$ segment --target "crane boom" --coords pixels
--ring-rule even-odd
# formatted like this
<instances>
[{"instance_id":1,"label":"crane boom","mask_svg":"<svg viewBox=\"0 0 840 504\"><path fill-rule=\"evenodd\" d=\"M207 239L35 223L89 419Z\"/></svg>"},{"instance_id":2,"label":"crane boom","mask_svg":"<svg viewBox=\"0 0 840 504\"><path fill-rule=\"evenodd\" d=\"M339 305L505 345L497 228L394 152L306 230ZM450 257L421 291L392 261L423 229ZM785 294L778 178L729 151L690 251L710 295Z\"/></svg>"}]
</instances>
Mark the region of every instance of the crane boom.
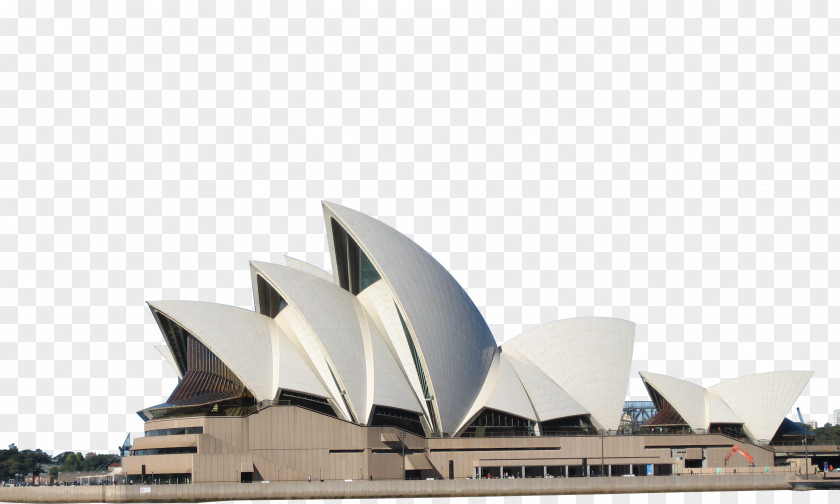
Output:
<instances>
[{"instance_id":1,"label":"crane boom","mask_svg":"<svg viewBox=\"0 0 840 504\"><path fill-rule=\"evenodd\" d=\"M802 415L799 407L797 407L796 409L799 417L800 423L805 424L805 422Z\"/></svg>"},{"instance_id":2,"label":"crane boom","mask_svg":"<svg viewBox=\"0 0 840 504\"><path fill-rule=\"evenodd\" d=\"M736 452L739 453L747 459L750 467L754 467L754 459L747 453L739 448L737 444L732 447L732 448L728 455L725 457L724 462L727 462Z\"/></svg>"}]
</instances>

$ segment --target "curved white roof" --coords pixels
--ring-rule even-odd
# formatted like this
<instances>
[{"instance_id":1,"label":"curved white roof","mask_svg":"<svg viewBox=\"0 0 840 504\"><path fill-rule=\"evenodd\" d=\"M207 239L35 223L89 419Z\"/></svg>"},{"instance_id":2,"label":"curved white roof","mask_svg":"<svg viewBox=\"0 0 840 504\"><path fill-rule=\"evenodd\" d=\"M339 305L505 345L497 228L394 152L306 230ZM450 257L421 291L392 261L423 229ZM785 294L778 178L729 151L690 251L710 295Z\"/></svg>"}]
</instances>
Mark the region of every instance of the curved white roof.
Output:
<instances>
[{"instance_id":1,"label":"curved white roof","mask_svg":"<svg viewBox=\"0 0 840 504\"><path fill-rule=\"evenodd\" d=\"M709 393L707 389L706 396L708 401L709 407L708 413L709 423L743 423L743 420L731 410L727 404L717 395L713 393Z\"/></svg>"},{"instance_id":2,"label":"curved white roof","mask_svg":"<svg viewBox=\"0 0 840 504\"><path fill-rule=\"evenodd\" d=\"M285 305L272 296L270 310L281 308L274 319L235 307L195 301L161 301L148 303L160 325L165 329L164 316L197 338L227 366L261 402L275 398L278 390L306 393L328 399L339 418L369 424L376 405L420 413L428 434L457 435L485 407L539 422L587 414L597 428L616 429L620 422L632 359L635 324L614 318L587 317L559 321L536 327L498 347L483 317L456 280L430 255L401 233L370 217L336 204L323 202L335 275L291 257L282 258L282 265L252 261L255 304L260 309L260 277L284 299ZM813 372L782 371L742 377L706 389L686 381L646 372L639 373L652 395L666 399L695 431L716 423L740 423L751 438L769 441ZM171 331L163 331L169 346L156 347L182 376L186 369L182 338ZM355 295L340 287L347 284Z\"/></svg>"},{"instance_id":3,"label":"curved white roof","mask_svg":"<svg viewBox=\"0 0 840 504\"><path fill-rule=\"evenodd\" d=\"M513 350L548 376L577 402L587 410L594 425L606 429L618 429L627 389L633 350L635 324L621 319L594 317L584 317L558 321L536 327L502 344L503 351Z\"/></svg>"},{"instance_id":4,"label":"curved white roof","mask_svg":"<svg viewBox=\"0 0 840 504\"><path fill-rule=\"evenodd\" d=\"M745 376L723 382L709 388L709 393L719 396L736 415L743 419L745 429L755 439L763 441L771 440L796 399L802 392L814 373L810 371L776 371Z\"/></svg>"},{"instance_id":5,"label":"curved white roof","mask_svg":"<svg viewBox=\"0 0 840 504\"><path fill-rule=\"evenodd\" d=\"M302 351L281 329L273 340L274 356L274 362L275 390L294 391L317 396L327 399L332 397L314 370L312 364Z\"/></svg>"},{"instance_id":6,"label":"curved white roof","mask_svg":"<svg viewBox=\"0 0 840 504\"><path fill-rule=\"evenodd\" d=\"M338 269L330 219L334 219L358 245L373 264L382 278L387 281L411 334L416 341L425 373L440 415L439 421L443 432L451 434L455 432L480 392L494 355L498 350L492 334L483 317L461 286L433 257L407 237L385 224L359 212L333 203L323 202L328 231L334 271Z\"/></svg>"},{"instance_id":7,"label":"curved white roof","mask_svg":"<svg viewBox=\"0 0 840 504\"><path fill-rule=\"evenodd\" d=\"M365 354L364 339L370 335L363 335L358 312L354 305L359 303L354 296L334 284L306 272L270 263L250 261L255 275L261 275L292 307L296 308L315 334L322 347L323 358L327 359L334 373L347 392L357 420L364 422L368 410L366 368L371 365ZM331 376L322 376L323 381L333 380ZM258 296L257 288L254 296Z\"/></svg>"},{"instance_id":8,"label":"curved white roof","mask_svg":"<svg viewBox=\"0 0 840 504\"><path fill-rule=\"evenodd\" d=\"M395 360L395 364L401 371L407 382L411 396L405 400L420 406L420 411L424 413L427 423L431 423L427 408L423 396L422 388L414 366L410 350L401 325L391 290L386 281L379 280L360 293L357 297L369 316L370 320L377 328L383 342L388 348Z\"/></svg>"},{"instance_id":9,"label":"curved white roof","mask_svg":"<svg viewBox=\"0 0 840 504\"><path fill-rule=\"evenodd\" d=\"M538 419L527 393L509 360L503 353L500 357L498 379L492 393L484 406L484 407L493 409L531 420L537 421Z\"/></svg>"},{"instance_id":10,"label":"curved white roof","mask_svg":"<svg viewBox=\"0 0 840 504\"><path fill-rule=\"evenodd\" d=\"M746 434L751 438L762 441L771 440L785 416L814 373L810 371L777 371L746 376L720 383L707 389L693 383L663 375L645 372L639 373L646 385L663 396L683 418L692 429L708 429L710 424L723 423L743 424Z\"/></svg>"},{"instance_id":11,"label":"curved white roof","mask_svg":"<svg viewBox=\"0 0 840 504\"><path fill-rule=\"evenodd\" d=\"M537 414L539 420L543 421L588 414L587 410L533 364L510 348L506 348L502 355L510 363L520 379Z\"/></svg>"},{"instance_id":12,"label":"curved white roof","mask_svg":"<svg viewBox=\"0 0 840 504\"><path fill-rule=\"evenodd\" d=\"M402 409L422 414L424 410L419 404L404 374L384 339L371 320L367 319L371 332L371 338L373 358L374 393L371 403L371 410L368 415L372 412L373 406L378 405Z\"/></svg>"},{"instance_id":13,"label":"curved white roof","mask_svg":"<svg viewBox=\"0 0 840 504\"><path fill-rule=\"evenodd\" d=\"M706 395L706 389L693 383L683 380L664 375L646 372L640 372L640 376L646 385L654 389L673 407L692 429L696 430L708 428L709 419Z\"/></svg>"},{"instance_id":14,"label":"curved white roof","mask_svg":"<svg viewBox=\"0 0 840 504\"><path fill-rule=\"evenodd\" d=\"M288 256L284 256L279 264L291 268L304 272L322 279L330 283L334 283L334 278L333 273L301 260Z\"/></svg>"},{"instance_id":15,"label":"curved white roof","mask_svg":"<svg viewBox=\"0 0 840 504\"><path fill-rule=\"evenodd\" d=\"M259 401L274 399L275 389L272 382L272 334L278 332L272 319L245 309L215 303L192 301L157 301L148 303L152 309L161 313L182 327L203 343L212 352L227 365Z\"/></svg>"}]
</instances>

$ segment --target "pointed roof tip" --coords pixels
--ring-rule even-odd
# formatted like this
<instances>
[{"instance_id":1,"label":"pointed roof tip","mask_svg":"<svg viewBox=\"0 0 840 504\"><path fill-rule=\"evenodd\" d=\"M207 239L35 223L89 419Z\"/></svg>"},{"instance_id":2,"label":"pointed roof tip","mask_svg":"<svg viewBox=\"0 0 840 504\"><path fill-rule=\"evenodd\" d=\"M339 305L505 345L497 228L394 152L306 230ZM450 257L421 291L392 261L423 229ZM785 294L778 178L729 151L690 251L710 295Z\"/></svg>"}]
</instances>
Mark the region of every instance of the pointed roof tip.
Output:
<instances>
[{"instance_id":1,"label":"pointed roof tip","mask_svg":"<svg viewBox=\"0 0 840 504\"><path fill-rule=\"evenodd\" d=\"M345 208L345 207L333 201L328 200L324 198L321 202L322 207L329 208L331 209L336 206L343 208Z\"/></svg>"},{"instance_id":2,"label":"pointed roof tip","mask_svg":"<svg viewBox=\"0 0 840 504\"><path fill-rule=\"evenodd\" d=\"M723 384L753 377L762 376L777 375L777 376L786 374L791 375L807 375L809 381L814 375L816 371L810 370L794 370L777 370L767 371L738 376L733 378L723 379L717 383L707 388L709 389L713 389Z\"/></svg>"}]
</instances>

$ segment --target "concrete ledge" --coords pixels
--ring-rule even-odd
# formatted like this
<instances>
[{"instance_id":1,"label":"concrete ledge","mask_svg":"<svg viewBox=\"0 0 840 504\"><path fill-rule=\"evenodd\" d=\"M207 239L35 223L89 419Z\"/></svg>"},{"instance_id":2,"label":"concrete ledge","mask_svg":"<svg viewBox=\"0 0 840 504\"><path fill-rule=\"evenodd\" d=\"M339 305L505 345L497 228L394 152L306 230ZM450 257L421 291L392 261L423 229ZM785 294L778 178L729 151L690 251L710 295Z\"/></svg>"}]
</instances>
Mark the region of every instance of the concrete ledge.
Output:
<instances>
[{"instance_id":1,"label":"concrete ledge","mask_svg":"<svg viewBox=\"0 0 840 504\"><path fill-rule=\"evenodd\" d=\"M13 488L0 488L0 501L9 502L192 502L234 500L288 499L334 499L454 497L591 494L772 490L791 490L792 474L786 473L703 476L680 476L482 480L405 481L397 480L370 481L282 482L242 484L234 483L200 483L184 485L155 485Z\"/></svg>"}]
</instances>

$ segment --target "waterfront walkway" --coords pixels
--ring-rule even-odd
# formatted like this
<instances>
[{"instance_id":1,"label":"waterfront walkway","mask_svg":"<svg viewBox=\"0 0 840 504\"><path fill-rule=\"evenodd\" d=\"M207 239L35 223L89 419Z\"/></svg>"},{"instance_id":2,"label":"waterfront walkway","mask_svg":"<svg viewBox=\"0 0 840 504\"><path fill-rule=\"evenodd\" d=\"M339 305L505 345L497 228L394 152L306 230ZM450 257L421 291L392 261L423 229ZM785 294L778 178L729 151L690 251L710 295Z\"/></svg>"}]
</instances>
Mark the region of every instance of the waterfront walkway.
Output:
<instances>
[{"instance_id":1,"label":"waterfront walkway","mask_svg":"<svg viewBox=\"0 0 840 504\"><path fill-rule=\"evenodd\" d=\"M57 487L0 488L0 502L188 502L273 499L340 499L499 496L586 494L767 490L791 490L792 474L771 473L706 476L668 476L646 477L581 478L407 481L402 480L250 483L201 483L174 485L150 485Z\"/></svg>"}]
</instances>

